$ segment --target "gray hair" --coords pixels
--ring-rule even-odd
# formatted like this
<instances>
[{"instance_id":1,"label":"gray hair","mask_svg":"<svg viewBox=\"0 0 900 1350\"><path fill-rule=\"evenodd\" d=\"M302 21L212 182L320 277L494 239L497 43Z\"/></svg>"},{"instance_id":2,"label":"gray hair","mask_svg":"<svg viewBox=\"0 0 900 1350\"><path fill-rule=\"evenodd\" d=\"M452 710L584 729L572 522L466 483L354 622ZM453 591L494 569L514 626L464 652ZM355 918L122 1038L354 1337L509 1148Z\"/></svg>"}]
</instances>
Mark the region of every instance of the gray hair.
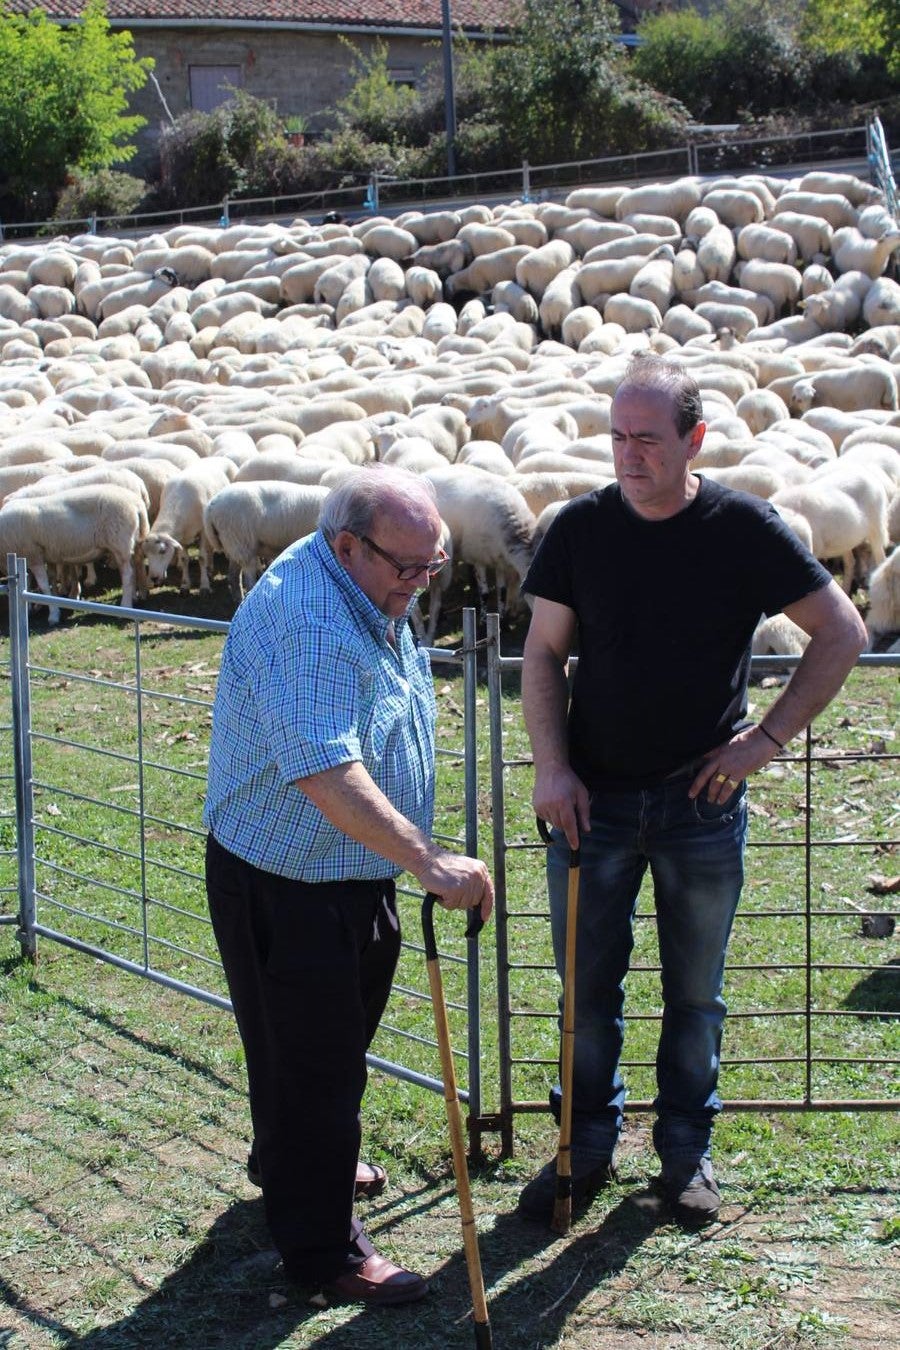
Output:
<instances>
[{"instance_id":1,"label":"gray hair","mask_svg":"<svg viewBox=\"0 0 900 1350\"><path fill-rule=\"evenodd\" d=\"M370 533L378 516L409 517L418 520L431 520L437 513L435 490L430 481L402 468L375 463L354 470L325 498L318 522L320 530L330 544L342 530L359 537Z\"/></svg>"},{"instance_id":2,"label":"gray hair","mask_svg":"<svg viewBox=\"0 0 900 1350\"><path fill-rule=\"evenodd\" d=\"M685 368L673 362L667 361L652 353L637 353L632 358L627 367L623 378L616 392L639 390L655 390L669 395L672 400L676 429L679 436L686 436L702 419L703 412L701 393L696 381Z\"/></svg>"}]
</instances>

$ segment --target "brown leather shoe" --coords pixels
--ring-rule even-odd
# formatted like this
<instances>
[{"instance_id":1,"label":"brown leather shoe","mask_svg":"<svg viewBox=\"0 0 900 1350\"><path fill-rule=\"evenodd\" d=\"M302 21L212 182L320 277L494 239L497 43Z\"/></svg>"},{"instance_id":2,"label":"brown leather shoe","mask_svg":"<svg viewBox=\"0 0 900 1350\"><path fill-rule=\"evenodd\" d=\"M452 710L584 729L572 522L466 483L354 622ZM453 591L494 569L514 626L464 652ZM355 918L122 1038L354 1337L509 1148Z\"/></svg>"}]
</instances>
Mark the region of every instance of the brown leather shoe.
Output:
<instances>
[{"instance_id":1,"label":"brown leather shoe","mask_svg":"<svg viewBox=\"0 0 900 1350\"><path fill-rule=\"evenodd\" d=\"M379 1165L361 1160L357 1163L355 1186L355 1198L365 1197L371 1198L382 1193L387 1183L387 1174L385 1169Z\"/></svg>"},{"instance_id":2,"label":"brown leather shoe","mask_svg":"<svg viewBox=\"0 0 900 1350\"><path fill-rule=\"evenodd\" d=\"M377 1164L361 1161L357 1164L355 1186L355 1198L371 1198L382 1193L387 1183L386 1169ZM261 1176L257 1164L255 1151L251 1150L247 1163L247 1177L254 1186L261 1187Z\"/></svg>"},{"instance_id":3,"label":"brown leather shoe","mask_svg":"<svg viewBox=\"0 0 900 1350\"><path fill-rule=\"evenodd\" d=\"M324 1286L320 1294L314 1295L309 1301L317 1306L327 1306L333 1303L349 1303L360 1302L369 1306L387 1306L415 1302L425 1297L429 1291L429 1284L423 1277L402 1268L374 1252L359 1266L349 1270Z\"/></svg>"}]
</instances>

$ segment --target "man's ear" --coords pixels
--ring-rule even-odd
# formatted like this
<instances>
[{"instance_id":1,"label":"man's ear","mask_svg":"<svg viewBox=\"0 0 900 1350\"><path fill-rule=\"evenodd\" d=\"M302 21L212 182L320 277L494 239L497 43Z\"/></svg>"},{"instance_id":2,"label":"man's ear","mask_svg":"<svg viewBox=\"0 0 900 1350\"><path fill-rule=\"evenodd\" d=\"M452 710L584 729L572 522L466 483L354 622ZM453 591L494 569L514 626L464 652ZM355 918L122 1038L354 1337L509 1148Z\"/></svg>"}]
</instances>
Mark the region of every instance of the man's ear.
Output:
<instances>
[{"instance_id":1,"label":"man's ear","mask_svg":"<svg viewBox=\"0 0 900 1350\"><path fill-rule=\"evenodd\" d=\"M694 458L700 451L706 430L706 423L700 420L692 429L690 435L690 440L691 458Z\"/></svg>"},{"instance_id":2,"label":"man's ear","mask_svg":"<svg viewBox=\"0 0 900 1350\"><path fill-rule=\"evenodd\" d=\"M348 530L340 530L333 538L332 547L336 557L341 564L346 567L352 561L355 550L359 543L357 537Z\"/></svg>"}]
</instances>

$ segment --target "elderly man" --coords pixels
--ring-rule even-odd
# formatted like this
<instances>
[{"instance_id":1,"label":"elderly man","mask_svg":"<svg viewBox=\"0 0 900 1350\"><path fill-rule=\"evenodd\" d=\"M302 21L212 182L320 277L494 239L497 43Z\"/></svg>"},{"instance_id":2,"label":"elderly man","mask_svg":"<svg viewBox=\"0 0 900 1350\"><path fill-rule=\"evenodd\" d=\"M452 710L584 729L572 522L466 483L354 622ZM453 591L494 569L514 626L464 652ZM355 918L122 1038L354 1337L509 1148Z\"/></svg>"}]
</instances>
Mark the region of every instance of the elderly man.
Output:
<instances>
[{"instance_id":1,"label":"elderly man","mask_svg":"<svg viewBox=\"0 0 900 1350\"><path fill-rule=\"evenodd\" d=\"M652 875L662 973L663 1018L657 1058L654 1144L662 1165L658 1186L682 1222L700 1224L716 1218L720 1201L710 1150L725 1007L722 991L726 947L743 880L747 782L834 697L866 642L865 629L852 603L766 502L724 488L690 469L705 433L698 386L682 368L649 355L632 361L612 402L611 425L616 483L570 502L555 519L522 586L536 598L524 654L523 705L535 763L534 810L556 828L548 859L548 883L556 967L563 978L568 849L581 846L581 882L576 958L572 1168L574 1201L587 1203L609 1176L626 1098L619 1062L623 1038L624 981L633 944L633 917L646 868ZM758 725L745 721L751 638L760 616L783 611L812 639L794 676ZM518 1206L526 1216L551 1220L555 1190L555 1163L551 1162L523 1189ZM570 706L564 668L577 634L579 659ZM558 1117L560 1092L550 1095Z\"/></svg>"},{"instance_id":2,"label":"elderly man","mask_svg":"<svg viewBox=\"0 0 900 1350\"><path fill-rule=\"evenodd\" d=\"M428 658L416 648L406 619L416 592L446 561L438 546L442 525L428 485L403 470L376 467L357 471L326 499L317 533L289 547L271 566L235 614L223 653L215 702L207 803L207 889L212 919L245 1052L255 1141L253 1159L262 1187L267 1221L287 1276L307 1287L317 1301L359 1301L374 1305L413 1302L429 1290L425 1279L378 1256L353 1214L360 1143L360 1106L366 1080L365 1055L388 997L401 941L393 878L406 870L450 908L479 906L485 919L492 908L492 883L482 862L445 851L432 841L435 703Z\"/></svg>"}]
</instances>

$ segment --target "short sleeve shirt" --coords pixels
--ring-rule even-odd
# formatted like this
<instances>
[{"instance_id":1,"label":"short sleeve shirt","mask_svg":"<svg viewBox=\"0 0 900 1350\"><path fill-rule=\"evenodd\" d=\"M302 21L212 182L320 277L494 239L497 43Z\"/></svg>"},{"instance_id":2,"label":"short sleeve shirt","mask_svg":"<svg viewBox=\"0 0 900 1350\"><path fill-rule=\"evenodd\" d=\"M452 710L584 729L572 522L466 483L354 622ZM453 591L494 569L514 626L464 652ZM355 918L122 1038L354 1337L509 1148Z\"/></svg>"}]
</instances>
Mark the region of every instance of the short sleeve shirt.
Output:
<instances>
[{"instance_id":1,"label":"short sleeve shirt","mask_svg":"<svg viewBox=\"0 0 900 1350\"><path fill-rule=\"evenodd\" d=\"M319 532L291 546L272 563L236 612L224 647L214 707L205 822L221 845L253 865L282 876L309 882L380 878L397 874L400 868L335 829L296 784L297 780L352 762L360 762L394 807L427 834L433 819L435 698L428 657L418 649L405 617L395 622L395 647L387 643L388 618L369 600L338 561Z\"/></svg>"},{"instance_id":2,"label":"short sleeve shirt","mask_svg":"<svg viewBox=\"0 0 900 1350\"><path fill-rule=\"evenodd\" d=\"M569 745L572 766L588 787L653 784L733 735L745 717L752 633L763 614L771 615L830 582L829 572L811 556L768 503L701 477L698 493L683 511L663 521L647 521L626 504L617 483L587 494L564 506L549 530L524 581L522 590L569 607L577 618L579 657L569 714Z\"/></svg>"}]
</instances>

